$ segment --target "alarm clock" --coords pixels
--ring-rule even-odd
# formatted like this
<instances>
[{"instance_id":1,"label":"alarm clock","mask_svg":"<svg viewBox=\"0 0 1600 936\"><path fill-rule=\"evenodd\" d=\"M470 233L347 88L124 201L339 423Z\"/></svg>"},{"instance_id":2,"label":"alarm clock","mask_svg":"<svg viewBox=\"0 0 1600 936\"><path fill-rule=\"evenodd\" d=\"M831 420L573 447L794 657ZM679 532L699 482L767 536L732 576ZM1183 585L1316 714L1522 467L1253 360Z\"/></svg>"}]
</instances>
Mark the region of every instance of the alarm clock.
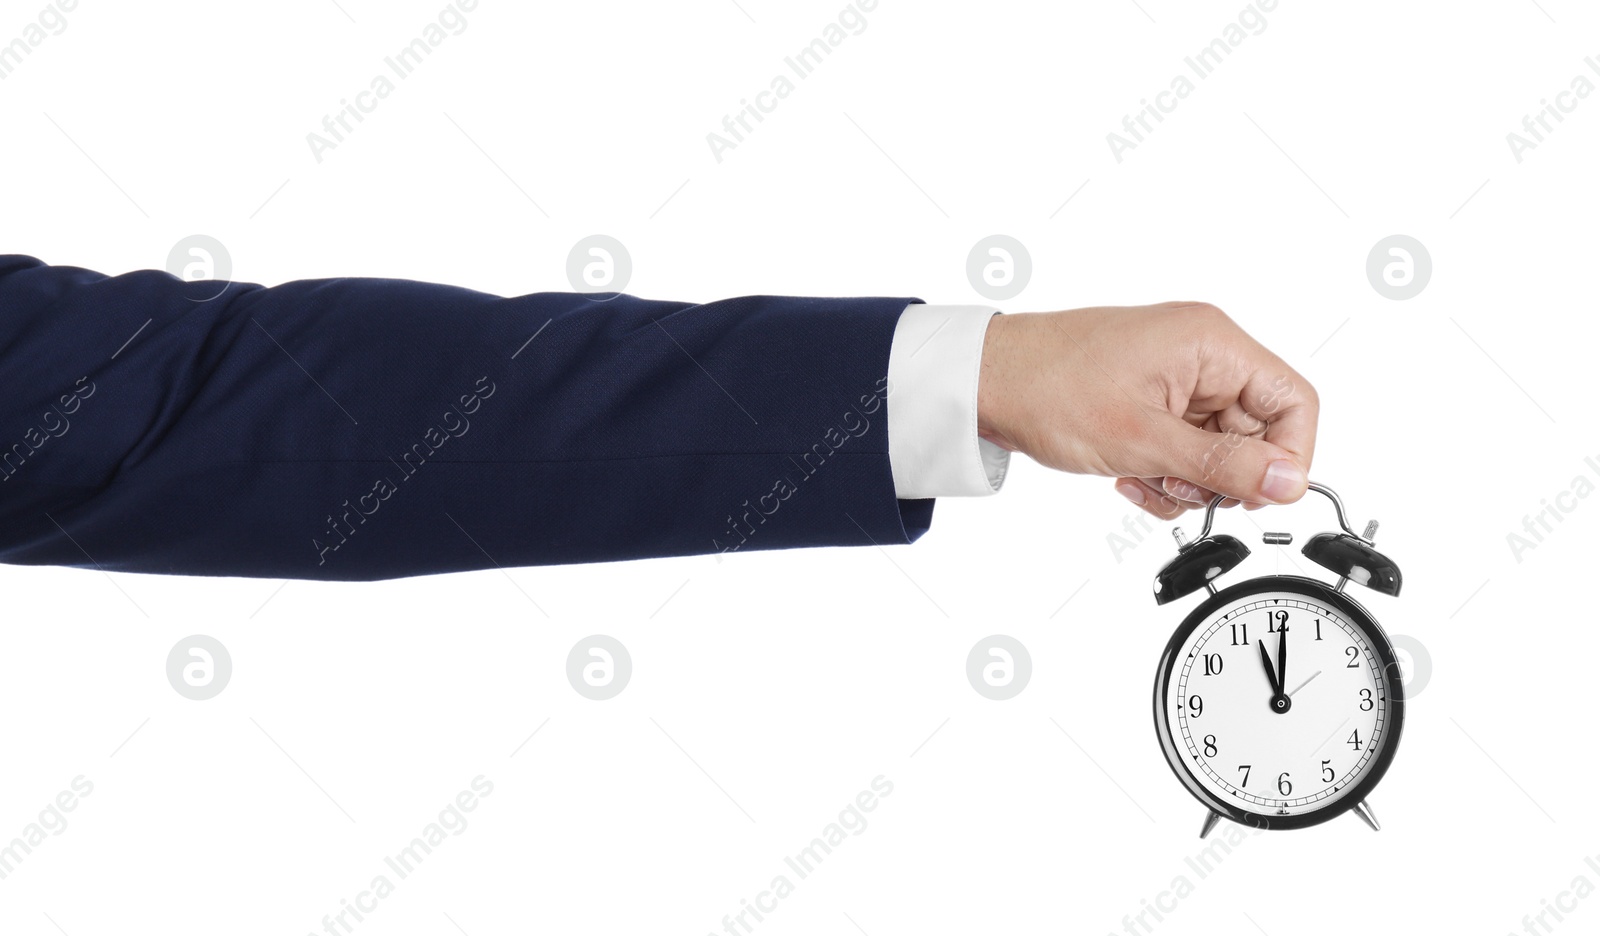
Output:
<instances>
[{"instance_id":1,"label":"alarm clock","mask_svg":"<svg viewBox=\"0 0 1600 936\"><path fill-rule=\"evenodd\" d=\"M1394 648L1377 620L1345 590L1352 582L1385 595L1398 596L1402 577L1396 564L1374 548L1375 520L1359 535L1349 527L1343 503L1331 488L1312 482L1308 488L1331 499L1342 531L1317 533L1304 544L1302 555L1338 577L1334 584L1301 575L1267 575L1217 588L1216 579L1238 566L1250 551L1237 537L1210 533L1221 494L1208 503L1200 536L1191 542L1175 527L1180 552L1158 573L1153 586L1157 604L1165 605L1204 589L1206 597L1182 620L1162 653L1154 685L1154 721L1161 748L1176 777L1207 810L1200 834L1204 839L1221 819L1270 830L1310 827L1351 810L1375 831L1380 827L1367 799L1394 759L1401 733L1405 699ZM1266 532L1264 543L1288 546L1294 539L1290 533Z\"/></svg>"}]
</instances>

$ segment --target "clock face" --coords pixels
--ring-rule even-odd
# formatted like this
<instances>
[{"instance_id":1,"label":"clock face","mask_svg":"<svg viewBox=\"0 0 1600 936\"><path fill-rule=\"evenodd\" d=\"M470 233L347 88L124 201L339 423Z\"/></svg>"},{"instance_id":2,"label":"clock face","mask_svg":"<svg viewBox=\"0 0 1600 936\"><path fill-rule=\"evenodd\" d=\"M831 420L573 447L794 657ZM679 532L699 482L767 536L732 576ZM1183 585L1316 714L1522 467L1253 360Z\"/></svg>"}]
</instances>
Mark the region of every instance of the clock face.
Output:
<instances>
[{"instance_id":1,"label":"clock face","mask_svg":"<svg viewBox=\"0 0 1600 936\"><path fill-rule=\"evenodd\" d=\"M1350 598L1315 580L1284 576L1246 581L1216 594L1192 614L1170 643L1157 680L1157 726L1170 762L1192 792L1220 814L1260 826L1291 827L1322 821L1358 802L1385 771L1398 739L1404 700L1392 649L1374 620Z\"/></svg>"}]
</instances>

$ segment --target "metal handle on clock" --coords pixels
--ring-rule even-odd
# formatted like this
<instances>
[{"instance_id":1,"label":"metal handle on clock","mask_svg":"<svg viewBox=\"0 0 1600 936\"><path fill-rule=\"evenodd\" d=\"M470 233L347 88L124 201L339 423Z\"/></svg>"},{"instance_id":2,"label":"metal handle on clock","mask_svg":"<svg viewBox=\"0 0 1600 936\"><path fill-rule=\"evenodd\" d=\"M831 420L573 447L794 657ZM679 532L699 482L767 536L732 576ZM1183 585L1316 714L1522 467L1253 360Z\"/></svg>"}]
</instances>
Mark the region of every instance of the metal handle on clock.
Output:
<instances>
[{"instance_id":1,"label":"metal handle on clock","mask_svg":"<svg viewBox=\"0 0 1600 936\"><path fill-rule=\"evenodd\" d=\"M1377 521L1370 521L1364 534L1358 533L1349 525L1342 501L1335 491L1325 485L1310 481L1308 489L1322 494L1330 499L1334 506L1340 527L1347 533L1369 546L1373 545L1372 537L1377 527ZM1217 494L1207 506L1203 527L1195 541L1203 540L1209 535L1213 524L1215 511L1224 499L1225 495Z\"/></svg>"}]
</instances>

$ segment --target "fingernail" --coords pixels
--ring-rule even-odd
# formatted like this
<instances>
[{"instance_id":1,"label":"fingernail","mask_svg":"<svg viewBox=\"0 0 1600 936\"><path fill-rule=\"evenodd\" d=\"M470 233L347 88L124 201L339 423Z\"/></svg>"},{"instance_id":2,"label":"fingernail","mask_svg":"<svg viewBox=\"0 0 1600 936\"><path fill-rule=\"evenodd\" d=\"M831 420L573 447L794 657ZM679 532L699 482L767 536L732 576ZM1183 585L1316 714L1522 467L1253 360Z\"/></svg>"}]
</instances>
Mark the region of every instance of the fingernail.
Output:
<instances>
[{"instance_id":1,"label":"fingernail","mask_svg":"<svg viewBox=\"0 0 1600 936\"><path fill-rule=\"evenodd\" d=\"M1145 493L1141 487L1130 482L1116 485L1116 490L1136 506L1144 506L1146 499Z\"/></svg>"},{"instance_id":2,"label":"fingernail","mask_svg":"<svg viewBox=\"0 0 1600 936\"><path fill-rule=\"evenodd\" d=\"M1285 459L1272 461L1268 466L1262 484L1262 494L1269 500L1280 503L1287 501L1298 493L1306 484L1305 476L1293 462Z\"/></svg>"},{"instance_id":3,"label":"fingernail","mask_svg":"<svg viewBox=\"0 0 1600 936\"><path fill-rule=\"evenodd\" d=\"M1169 486L1168 494L1180 500L1195 502L1201 502L1200 489L1194 484L1184 481L1175 479Z\"/></svg>"}]
</instances>

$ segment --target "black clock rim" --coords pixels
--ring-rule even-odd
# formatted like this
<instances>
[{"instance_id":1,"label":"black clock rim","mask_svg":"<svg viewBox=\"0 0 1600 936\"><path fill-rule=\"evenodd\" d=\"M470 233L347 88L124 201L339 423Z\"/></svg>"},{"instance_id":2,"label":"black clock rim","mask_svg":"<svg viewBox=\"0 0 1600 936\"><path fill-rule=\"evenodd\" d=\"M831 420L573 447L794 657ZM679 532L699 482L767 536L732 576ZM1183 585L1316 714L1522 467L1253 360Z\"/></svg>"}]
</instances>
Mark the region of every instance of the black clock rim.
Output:
<instances>
[{"instance_id":1,"label":"black clock rim","mask_svg":"<svg viewBox=\"0 0 1600 936\"><path fill-rule=\"evenodd\" d=\"M1405 700L1401 671L1388 635L1377 621L1358 601L1324 582L1301 576L1286 575L1260 577L1233 584L1210 596L1187 615L1165 647L1158 664L1153 705L1156 732L1168 765L1186 789L1210 811L1239 824L1262 829L1293 829L1310 827L1329 821L1360 804L1387 772L1399 745L1404 720ZM1364 632L1381 665L1387 706L1393 723L1370 771L1346 794L1324 808L1292 816L1269 816L1246 810L1209 791L1191 773L1177 748L1164 700L1178 654L1187 638L1219 608L1241 596L1276 591L1300 594L1319 601L1347 616L1349 620Z\"/></svg>"}]
</instances>

